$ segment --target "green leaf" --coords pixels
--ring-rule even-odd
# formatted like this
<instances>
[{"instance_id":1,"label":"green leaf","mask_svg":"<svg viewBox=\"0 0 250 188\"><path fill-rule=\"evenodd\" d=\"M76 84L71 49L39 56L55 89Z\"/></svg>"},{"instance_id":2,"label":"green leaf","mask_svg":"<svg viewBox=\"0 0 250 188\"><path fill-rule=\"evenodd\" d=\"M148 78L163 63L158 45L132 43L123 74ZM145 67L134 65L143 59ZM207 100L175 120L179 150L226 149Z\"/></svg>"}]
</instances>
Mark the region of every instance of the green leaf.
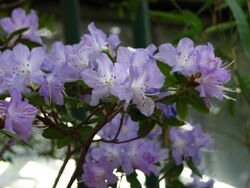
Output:
<instances>
[{"instance_id":1,"label":"green leaf","mask_svg":"<svg viewBox=\"0 0 250 188\"><path fill-rule=\"evenodd\" d=\"M175 178L179 176L182 172L184 168L183 164L179 165L176 165L174 160L172 159L162 168L161 173L167 174L165 173L169 174L170 177Z\"/></svg>"},{"instance_id":2,"label":"green leaf","mask_svg":"<svg viewBox=\"0 0 250 188\"><path fill-rule=\"evenodd\" d=\"M196 166L191 159L186 159L186 162L188 166L192 171L193 173L202 178L202 175L198 168Z\"/></svg>"},{"instance_id":3,"label":"green leaf","mask_svg":"<svg viewBox=\"0 0 250 188\"><path fill-rule=\"evenodd\" d=\"M141 185L138 179L137 180L137 176L136 172L133 172L133 173L127 176L126 177L127 180L130 184L130 188L141 188Z\"/></svg>"},{"instance_id":4,"label":"green leaf","mask_svg":"<svg viewBox=\"0 0 250 188\"><path fill-rule=\"evenodd\" d=\"M156 17L162 21L167 22L171 22L177 24L186 24L187 20L188 19L186 19L181 15L183 14L178 13L174 13L159 11L151 11L148 13L152 16Z\"/></svg>"},{"instance_id":5,"label":"green leaf","mask_svg":"<svg viewBox=\"0 0 250 188\"><path fill-rule=\"evenodd\" d=\"M163 75L168 76L170 76L170 73L172 69L169 65L163 62L159 61L157 61L157 65Z\"/></svg>"},{"instance_id":6,"label":"green leaf","mask_svg":"<svg viewBox=\"0 0 250 188\"><path fill-rule=\"evenodd\" d=\"M50 127L46 129L45 128L42 134L42 136L48 139L60 139L65 137L65 135L58 131L53 128Z\"/></svg>"},{"instance_id":7,"label":"green leaf","mask_svg":"<svg viewBox=\"0 0 250 188\"><path fill-rule=\"evenodd\" d=\"M235 19L238 31L240 36L241 42L243 46L244 52L247 58L250 59L250 32L248 22L245 14L240 6L236 0L226 0L226 2L230 8L232 12Z\"/></svg>"},{"instance_id":8,"label":"green leaf","mask_svg":"<svg viewBox=\"0 0 250 188\"><path fill-rule=\"evenodd\" d=\"M28 98L29 103L33 105L34 106L38 107L40 106L44 106L46 105L44 99L40 94L36 92L31 92L33 93L25 93L24 96L27 100Z\"/></svg>"},{"instance_id":9,"label":"green leaf","mask_svg":"<svg viewBox=\"0 0 250 188\"><path fill-rule=\"evenodd\" d=\"M136 107L135 105L131 105L129 108L128 113L133 121L138 121L146 119L147 117L140 112Z\"/></svg>"},{"instance_id":10,"label":"green leaf","mask_svg":"<svg viewBox=\"0 0 250 188\"><path fill-rule=\"evenodd\" d=\"M236 26L236 22L235 21L231 21L229 22L221 23L211 26L207 28L206 28L204 32L207 33L219 32L223 32L224 31L235 27Z\"/></svg>"},{"instance_id":11,"label":"green leaf","mask_svg":"<svg viewBox=\"0 0 250 188\"><path fill-rule=\"evenodd\" d=\"M168 124L170 126L181 126L185 124L185 122L176 118L171 118L167 119L164 119L163 122L163 126L164 128L168 128Z\"/></svg>"},{"instance_id":12,"label":"green leaf","mask_svg":"<svg viewBox=\"0 0 250 188\"><path fill-rule=\"evenodd\" d=\"M8 43L15 37L22 34L28 30L30 28L22 28L20 29L15 31L9 35L6 41L6 43Z\"/></svg>"},{"instance_id":13,"label":"green leaf","mask_svg":"<svg viewBox=\"0 0 250 188\"><path fill-rule=\"evenodd\" d=\"M27 143L23 140L23 138L18 135L16 135L16 134L6 130L2 129L0 129L0 133L1 133L9 137L10 138L14 139L15 140L21 144L29 147L32 148L32 146Z\"/></svg>"},{"instance_id":14,"label":"green leaf","mask_svg":"<svg viewBox=\"0 0 250 188\"><path fill-rule=\"evenodd\" d=\"M205 113L209 113L209 109L203 99L203 98L200 97L198 91L197 91L194 89L189 89L186 94L187 94L188 100L187 98L188 103L192 105L192 107L193 107L200 112Z\"/></svg>"},{"instance_id":15,"label":"green leaf","mask_svg":"<svg viewBox=\"0 0 250 188\"><path fill-rule=\"evenodd\" d=\"M81 127L79 131L78 131L81 138L81 139L85 139L84 140L88 139L93 130L93 127L84 125L85 126Z\"/></svg>"},{"instance_id":16,"label":"green leaf","mask_svg":"<svg viewBox=\"0 0 250 188\"><path fill-rule=\"evenodd\" d=\"M40 47L42 45L39 43L35 42L28 39L23 38L19 40L19 43L21 43L27 46L29 46L27 47L31 50L36 47Z\"/></svg>"},{"instance_id":17,"label":"green leaf","mask_svg":"<svg viewBox=\"0 0 250 188\"><path fill-rule=\"evenodd\" d=\"M72 143L73 142L75 141L70 137L64 137L66 136L62 137L61 138L56 140L56 144L58 149L60 149Z\"/></svg>"},{"instance_id":18,"label":"green leaf","mask_svg":"<svg viewBox=\"0 0 250 188\"><path fill-rule=\"evenodd\" d=\"M186 102L182 100L180 100L176 102L176 111L179 117L183 120L185 120L187 116L188 112L188 108Z\"/></svg>"},{"instance_id":19,"label":"green leaf","mask_svg":"<svg viewBox=\"0 0 250 188\"><path fill-rule=\"evenodd\" d=\"M150 133L154 127L155 126L155 122L153 120L145 119L141 121L140 120L139 127L138 135L144 137Z\"/></svg>"},{"instance_id":20,"label":"green leaf","mask_svg":"<svg viewBox=\"0 0 250 188\"><path fill-rule=\"evenodd\" d=\"M84 120L86 117L86 107L78 107L80 108L75 108L71 110L71 113L73 117L77 120L81 121L85 121Z\"/></svg>"},{"instance_id":21,"label":"green leaf","mask_svg":"<svg viewBox=\"0 0 250 188\"><path fill-rule=\"evenodd\" d=\"M184 168L184 165L182 164L177 166L176 166L172 168L170 168L172 169L168 172L171 177L174 178L178 177L182 172Z\"/></svg>"}]
</instances>

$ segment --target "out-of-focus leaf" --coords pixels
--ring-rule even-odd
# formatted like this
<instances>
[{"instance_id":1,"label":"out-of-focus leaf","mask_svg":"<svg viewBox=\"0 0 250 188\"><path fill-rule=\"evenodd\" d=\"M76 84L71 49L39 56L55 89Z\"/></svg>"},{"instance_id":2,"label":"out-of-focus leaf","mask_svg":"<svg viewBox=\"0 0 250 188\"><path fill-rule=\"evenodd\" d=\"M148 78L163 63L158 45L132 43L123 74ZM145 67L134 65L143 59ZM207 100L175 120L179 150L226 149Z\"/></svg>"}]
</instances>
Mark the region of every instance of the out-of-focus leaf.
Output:
<instances>
[{"instance_id":1,"label":"out-of-focus leaf","mask_svg":"<svg viewBox=\"0 0 250 188\"><path fill-rule=\"evenodd\" d=\"M82 139L87 140L92 132L93 128L94 127L88 126L84 125L86 126L81 127L79 131L78 132L81 138Z\"/></svg>"},{"instance_id":2,"label":"out-of-focus leaf","mask_svg":"<svg viewBox=\"0 0 250 188\"><path fill-rule=\"evenodd\" d=\"M28 39L23 38L19 40L19 43L21 43L27 46L28 46L28 47L30 50L36 47L40 47L41 45L41 44L34 41L32 41Z\"/></svg>"},{"instance_id":3,"label":"out-of-focus leaf","mask_svg":"<svg viewBox=\"0 0 250 188\"><path fill-rule=\"evenodd\" d=\"M9 137L10 138L14 139L15 140L21 144L29 147L32 148L31 145L30 145L23 140L21 136L20 138L20 136L13 133L9 131L2 129L0 129L0 133L1 133Z\"/></svg>"},{"instance_id":4,"label":"out-of-focus leaf","mask_svg":"<svg viewBox=\"0 0 250 188\"><path fill-rule=\"evenodd\" d=\"M193 107L200 112L205 113L209 113L209 109L204 101L199 95L198 91L197 91L194 89L190 89L186 92L188 93L185 93L185 97L188 97L187 100L188 103L192 105L192 107Z\"/></svg>"},{"instance_id":5,"label":"out-of-focus leaf","mask_svg":"<svg viewBox=\"0 0 250 188\"><path fill-rule=\"evenodd\" d=\"M193 173L200 177L202 177L202 175L198 168L196 166L191 159L186 159L186 162L188 166L192 171Z\"/></svg>"},{"instance_id":6,"label":"out-of-focus leaf","mask_svg":"<svg viewBox=\"0 0 250 188\"><path fill-rule=\"evenodd\" d=\"M167 22L171 22L176 24L180 23L178 24L186 24L187 20L188 19L186 19L181 15L183 14L178 13L174 13L159 11L150 11L149 13L150 15L158 18L163 21Z\"/></svg>"},{"instance_id":7,"label":"out-of-focus leaf","mask_svg":"<svg viewBox=\"0 0 250 188\"><path fill-rule=\"evenodd\" d=\"M155 122L153 120L145 119L143 120L141 120L139 124L139 128L138 135L143 137L147 135L151 132L155 125Z\"/></svg>"},{"instance_id":8,"label":"out-of-focus leaf","mask_svg":"<svg viewBox=\"0 0 250 188\"><path fill-rule=\"evenodd\" d=\"M188 110L187 104L186 102L182 100L178 100L176 103L176 111L178 115L180 118L180 119L185 120L186 116L187 118Z\"/></svg>"},{"instance_id":9,"label":"out-of-focus leaf","mask_svg":"<svg viewBox=\"0 0 250 188\"><path fill-rule=\"evenodd\" d=\"M30 28L22 28L20 29L15 31L8 36L6 42L7 44L15 37L22 34L28 30Z\"/></svg>"},{"instance_id":10,"label":"out-of-focus leaf","mask_svg":"<svg viewBox=\"0 0 250 188\"><path fill-rule=\"evenodd\" d=\"M138 179L137 180L137 176L136 172L133 172L133 173L127 176L126 177L127 180L130 184L130 188L141 188L141 185Z\"/></svg>"},{"instance_id":11,"label":"out-of-focus leaf","mask_svg":"<svg viewBox=\"0 0 250 188\"><path fill-rule=\"evenodd\" d=\"M58 131L50 127L46 129L45 128L42 134L43 137L50 139L60 139L65 137L65 135Z\"/></svg>"},{"instance_id":12,"label":"out-of-focus leaf","mask_svg":"<svg viewBox=\"0 0 250 188\"><path fill-rule=\"evenodd\" d=\"M236 22L237 27L240 37L241 41L246 57L250 59L250 31L248 22L245 14L239 4L236 0L226 0L226 2L230 8L232 12Z\"/></svg>"},{"instance_id":13,"label":"out-of-focus leaf","mask_svg":"<svg viewBox=\"0 0 250 188\"><path fill-rule=\"evenodd\" d=\"M221 32L232 28L236 26L236 22L234 21L229 21L231 22L220 23L216 25L211 26L207 28L206 28L204 32L206 33Z\"/></svg>"}]
</instances>

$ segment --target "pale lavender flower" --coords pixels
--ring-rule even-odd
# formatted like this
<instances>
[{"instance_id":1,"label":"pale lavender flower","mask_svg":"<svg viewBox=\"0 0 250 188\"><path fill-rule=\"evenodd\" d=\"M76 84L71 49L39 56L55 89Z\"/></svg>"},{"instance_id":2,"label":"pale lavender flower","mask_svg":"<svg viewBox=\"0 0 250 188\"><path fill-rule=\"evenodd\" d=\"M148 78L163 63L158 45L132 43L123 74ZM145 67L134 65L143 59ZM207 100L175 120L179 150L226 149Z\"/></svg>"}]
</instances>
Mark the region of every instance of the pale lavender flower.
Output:
<instances>
[{"instance_id":1,"label":"pale lavender flower","mask_svg":"<svg viewBox=\"0 0 250 188\"><path fill-rule=\"evenodd\" d=\"M113 64L106 54L100 54L97 59L97 64L98 66L97 71L90 69L88 69L84 70L81 74L83 80L89 87L93 88L92 92L91 101L90 105L97 105L100 99L107 97L111 94L118 97L121 100L126 99L126 91L125 93L126 88L122 85L125 81L125 77L121 75L125 74L122 68L119 63Z\"/></svg>"},{"instance_id":2,"label":"pale lavender flower","mask_svg":"<svg viewBox=\"0 0 250 188\"><path fill-rule=\"evenodd\" d=\"M162 87L165 78L156 65L155 61L150 56L147 51L141 50L137 50L133 55L131 58L131 65L129 71L130 93L130 97L133 103L137 105L138 108L144 115L149 116L153 113L155 105L154 101L146 94L154 95L150 92L152 89L156 90L160 89Z\"/></svg>"},{"instance_id":3,"label":"pale lavender flower","mask_svg":"<svg viewBox=\"0 0 250 188\"><path fill-rule=\"evenodd\" d=\"M5 121L5 129L10 130L8 131L14 132L18 135L22 137L26 142L28 141L28 137L32 129L32 123L37 113L37 109L26 101L22 101L22 96L17 90L13 89L10 92L11 97L11 101L9 102L1 100L0 103L0 113L1 119Z\"/></svg>"},{"instance_id":4,"label":"pale lavender flower","mask_svg":"<svg viewBox=\"0 0 250 188\"><path fill-rule=\"evenodd\" d=\"M27 46L20 44L19 44L14 47L12 51L8 50L4 51L2 55L1 54L0 62L2 69L3 67L4 72L1 76L2 76L1 79L6 80L4 77L10 78L6 85L3 86L8 88L7 89L11 88L15 88L21 92L28 92L29 90L27 86L33 87L34 86L39 85L42 81L44 77L44 73L42 72L40 68L45 55L45 53L44 49L40 47L34 48L30 51Z\"/></svg>"},{"instance_id":5,"label":"pale lavender flower","mask_svg":"<svg viewBox=\"0 0 250 188\"><path fill-rule=\"evenodd\" d=\"M192 173L193 181L194 182L187 184L187 187L190 188L212 188L214 183L214 180L211 179L206 182L202 181L201 180L199 177L193 174Z\"/></svg>"},{"instance_id":6,"label":"pale lavender flower","mask_svg":"<svg viewBox=\"0 0 250 188\"><path fill-rule=\"evenodd\" d=\"M200 165L201 158L200 153L200 149L212 149L213 147L213 142L212 137L208 134L203 132L203 131L200 125L196 125L192 130L188 131L184 131L177 128L171 128L170 131L169 135L171 142L172 152L173 158L174 158L177 165L181 164L184 159L191 158L194 163L198 165L199 163Z\"/></svg>"},{"instance_id":7,"label":"pale lavender flower","mask_svg":"<svg viewBox=\"0 0 250 188\"><path fill-rule=\"evenodd\" d=\"M51 100L56 103L60 105L64 104L63 96L64 86L64 82L69 79L71 72L66 66L65 47L61 42L55 42L52 46L52 48L51 53L47 55L44 59L42 66L42 69L48 72L45 77L43 81L39 90L40 94L44 97L47 104L51 102Z\"/></svg>"},{"instance_id":8,"label":"pale lavender flower","mask_svg":"<svg viewBox=\"0 0 250 188\"><path fill-rule=\"evenodd\" d=\"M170 72L181 72L183 75L188 76L194 75L198 70L197 53L195 49L193 41L187 38L182 38L179 42L176 48L171 44L170 43L164 44L159 47L159 53L157 53L154 57L164 62L173 67L172 71Z\"/></svg>"},{"instance_id":9,"label":"pale lavender flower","mask_svg":"<svg viewBox=\"0 0 250 188\"><path fill-rule=\"evenodd\" d=\"M127 115L125 115L124 119L123 117L122 127L119 134L117 138L119 141L123 141L128 139L136 137L139 129L138 123L134 121L132 121L130 117ZM111 122L106 125L98 134L103 138L108 139L114 139L114 137L118 131L121 121L121 114L118 114L113 118Z\"/></svg>"},{"instance_id":10,"label":"pale lavender flower","mask_svg":"<svg viewBox=\"0 0 250 188\"><path fill-rule=\"evenodd\" d=\"M145 139L141 139L141 140L134 141L130 143L128 143L123 146L124 150L123 155L123 161L122 168L124 172L128 175L132 173L133 173L134 169L138 169L140 170L147 175L149 175L152 173L156 175L158 175L160 171L160 167L156 165L157 162L161 162L168 157L168 153L167 149L161 149L159 143Z\"/></svg>"},{"instance_id":11,"label":"pale lavender flower","mask_svg":"<svg viewBox=\"0 0 250 188\"><path fill-rule=\"evenodd\" d=\"M118 178L113 174L113 169L109 164L108 162L102 159L97 162L91 161L86 161L83 168L84 172L83 176L82 177L86 185L91 188L107 188L109 184L113 184L117 182Z\"/></svg>"},{"instance_id":12,"label":"pale lavender flower","mask_svg":"<svg viewBox=\"0 0 250 188\"><path fill-rule=\"evenodd\" d=\"M222 100L224 96L224 90L228 90L223 86L230 80L230 75L228 71L224 68L221 65L221 59L217 57L215 57L214 50L213 46L210 44L206 45L201 45L196 47L197 52L199 57L199 72L200 76L199 76L194 80L201 85L197 86L197 90L200 92L200 96L205 97L215 97L218 99Z\"/></svg>"},{"instance_id":13,"label":"pale lavender flower","mask_svg":"<svg viewBox=\"0 0 250 188\"><path fill-rule=\"evenodd\" d=\"M24 28L28 28L29 29L22 34L23 37L39 43L42 43L42 41L39 35L38 28L38 18L35 11L33 10L31 10L29 14L26 15L25 11L21 8L17 8L12 11L11 17L6 17L1 19L0 21L0 25L4 30L6 32L9 34L10 34L17 30Z\"/></svg>"}]
</instances>

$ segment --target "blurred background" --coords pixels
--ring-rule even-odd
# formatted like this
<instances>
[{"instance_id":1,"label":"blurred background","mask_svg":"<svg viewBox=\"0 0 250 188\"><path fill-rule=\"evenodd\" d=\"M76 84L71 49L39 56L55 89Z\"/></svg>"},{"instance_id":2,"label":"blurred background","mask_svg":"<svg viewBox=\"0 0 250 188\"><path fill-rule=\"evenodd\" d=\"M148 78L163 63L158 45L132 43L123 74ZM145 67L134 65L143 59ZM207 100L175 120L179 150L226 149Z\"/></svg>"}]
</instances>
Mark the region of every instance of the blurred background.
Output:
<instances>
[{"instance_id":1,"label":"blurred background","mask_svg":"<svg viewBox=\"0 0 250 188\"><path fill-rule=\"evenodd\" d=\"M158 46L163 43L171 42L175 44L183 37L190 37L198 44L211 42L214 46L217 56L221 57L224 62L233 62L230 68L232 75L232 80L229 85L235 91L229 95L237 101L229 100L222 102L214 101L210 116L192 113L190 121L193 124L200 123L214 136L216 148L212 153L204 152L203 171L210 177L226 184L218 186L222 188L227 187L250 188L250 70L250 31L249 27L250 7L250 1L246 0L132 0L33 0L0 0L0 18L9 14L13 8L21 6L28 10L31 8L37 11L40 21L40 27L49 29L52 33L51 39L46 39L45 43L50 44L57 40L63 40L68 44L78 43L81 35L88 32L87 25L93 21L98 27L106 32L119 35L123 46L144 47L151 43ZM0 157L4 162L0 162L0 187L49 187L52 183L65 152L56 150L54 144L41 138L42 129L33 130L32 138L33 142L33 150L16 147L6 150L0 147ZM71 162L60 186L64 187L63 181L67 181L73 169L74 161ZM51 156L55 159L50 161L46 156ZM35 183L31 181L40 181L46 184ZM0 141L4 144L4 138L0 137ZM12 161L15 165L9 165L8 161ZM42 169L36 173L35 169ZM30 177L32 170L34 174Z\"/></svg>"}]
</instances>

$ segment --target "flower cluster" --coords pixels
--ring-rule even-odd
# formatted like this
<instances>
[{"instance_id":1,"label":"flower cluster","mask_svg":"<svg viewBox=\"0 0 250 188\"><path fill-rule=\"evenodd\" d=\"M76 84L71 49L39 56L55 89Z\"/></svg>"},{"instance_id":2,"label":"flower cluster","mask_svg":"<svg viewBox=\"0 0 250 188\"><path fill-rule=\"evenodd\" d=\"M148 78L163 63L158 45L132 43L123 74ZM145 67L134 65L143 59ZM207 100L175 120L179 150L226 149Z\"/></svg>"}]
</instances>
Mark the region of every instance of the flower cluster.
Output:
<instances>
[{"instance_id":1,"label":"flower cluster","mask_svg":"<svg viewBox=\"0 0 250 188\"><path fill-rule=\"evenodd\" d=\"M171 144L173 158L174 158L177 165L181 164L184 158L185 159L191 158L194 163L198 165L200 164L201 158L200 153L200 149L204 148L205 149L212 149L213 147L213 140L209 134L203 132L202 127L199 125L195 125L192 130L186 131L176 128L171 128L169 135L172 145Z\"/></svg>"},{"instance_id":2,"label":"flower cluster","mask_svg":"<svg viewBox=\"0 0 250 188\"><path fill-rule=\"evenodd\" d=\"M105 187L118 181L114 171L121 171L126 175L130 175L137 169L148 175L152 174L159 175L164 161L169 160L168 153L175 161L176 165L181 165L184 160L191 160L195 165L199 165L201 160L200 152L201 148L212 149L213 143L211 136L203 132L200 125L194 126L192 130L186 131L176 128L170 128L169 135L171 143L170 152L161 146L158 138L162 131L161 127L152 131L145 138L140 138L139 131L139 123L149 120L159 125L166 120L171 120L180 123L184 122L188 105L195 107L208 109L207 105L212 97L222 100L227 90L224 85L230 80L230 74L222 64L221 59L215 56L213 48L211 44L195 46L192 40L187 38L181 39L176 48L171 44L163 44L158 48L152 44L145 48L134 48L120 46L120 41L117 35L107 35L92 23L88 25L89 34L84 34L78 44L66 45L58 41L53 44L49 53L40 37L38 30L38 18L33 10L27 15L23 9L17 8L12 13L11 18L4 18L0 20L0 25L9 37L17 30L28 28L14 40L13 45L0 46L3 50L0 54L0 94L10 94L11 101L0 100L0 126L19 135L27 142L32 127L32 123L37 113L37 109L22 98L22 94L33 93L43 96L45 102L49 107L47 113L39 106L43 115L37 118L44 123L49 122L46 126L59 129L61 133L72 137L79 141L78 135L72 135L80 129L82 124L88 124L96 114L94 110L87 105L101 107L105 120L113 120L106 124L102 130L96 130L99 126L90 125L101 138L98 142L92 143L83 167L84 174L82 178L88 187ZM71 103L65 100L65 95L68 91L66 83L81 84L77 97L73 96L78 102L85 105L87 113L91 111L91 116L86 121L79 124L80 119L75 119L69 115L65 119L61 113L70 114ZM202 182L194 175L194 180L190 187L206 187L212 185L212 181ZM20 43L19 38L28 39L42 45L33 48ZM114 114L109 114L110 109L109 103L123 105L121 110ZM178 76L184 79L183 83L176 82L173 87L166 84L170 79L175 80ZM139 115L138 122L132 121L129 115ZM79 97L86 94L91 97L82 96L87 100L79 102ZM78 124L71 127L66 127L69 121ZM140 112L133 114L134 105ZM171 73L160 66L171 68ZM57 104L50 106L51 102ZM167 125L171 125L171 121Z\"/></svg>"},{"instance_id":3,"label":"flower cluster","mask_svg":"<svg viewBox=\"0 0 250 188\"><path fill-rule=\"evenodd\" d=\"M20 8L13 9L11 17L6 17L1 19L0 21L0 25L4 30L9 35L17 30L27 28L27 31L24 32L22 36L24 37L22 38L30 39L30 40L38 43L42 43L42 38L41 40L40 34L38 30L38 18L35 11L33 10L32 9L28 15L27 16L24 10Z\"/></svg>"},{"instance_id":4,"label":"flower cluster","mask_svg":"<svg viewBox=\"0 0 250 188\"><path fill-rule=\"evenodd\" d=\"M123 115L119 114L98 133L102 139L109 140L113 140L115 135L119 130L119 126L122 126L118 136L116 139L120 142L119 144L115 143L106 143L92 144L91 150L88 155L87 160L84 166L84 172L83 179L86 184L90 187L107 187L107 185L115 183L118 179L113 173L115 169L121 168L123 172L127 175L129 175L134 172L135 169L141 170L144 174L149 175L152 173L158 176L164 160L168 157L168 150L161 148L161 145L157 138L161 132L160 128L153 131L147 137L129 142L123 143L125 141L136 137L138 130L138 123L131 120L130 116L120 117Z\"/></svg>"},{"instance_id":5,"label":"flower cluster","mask_svg":"<svg viewBox=\"0 0 250 188\"><path fill-rule=\"evenodd\" d=\"M17 90L13 89L10 92L11 96L11 100L12 101L8 102L4 100L0 100L0 113L1 125L4 121L4 125L0 126L3 127L8 130L15 133L20 136L24 139L24 141L28 142L28 137L32 129L32 123L37 113L37 109L26 101L22 101L22 99L21 95Z\"/></svg>"},{"instance_id":6,"label":"flower cluster","mask_svg":"<svg viewBox=\"0 0 250 188\"><path fill-rule=\"evenodd\" d=\"M159 47L159 53L157 53L155 57L173 67L172 73L179 72L184 75L188 77L191 82L198 85L196 88L200 93L200 96L207 98L211 97L215 97L221 100L223 99L224 93L223 91L227 89L223 86L230 80L230 75L225 68L221 67L222 63L221 59L215 56L213 47L210 43L207 45L200 45L195 47L193 41L187 38L182 38L184 39L180 40L176 48L171 44L164 44Z\"/></svg>"}]
</instances>

